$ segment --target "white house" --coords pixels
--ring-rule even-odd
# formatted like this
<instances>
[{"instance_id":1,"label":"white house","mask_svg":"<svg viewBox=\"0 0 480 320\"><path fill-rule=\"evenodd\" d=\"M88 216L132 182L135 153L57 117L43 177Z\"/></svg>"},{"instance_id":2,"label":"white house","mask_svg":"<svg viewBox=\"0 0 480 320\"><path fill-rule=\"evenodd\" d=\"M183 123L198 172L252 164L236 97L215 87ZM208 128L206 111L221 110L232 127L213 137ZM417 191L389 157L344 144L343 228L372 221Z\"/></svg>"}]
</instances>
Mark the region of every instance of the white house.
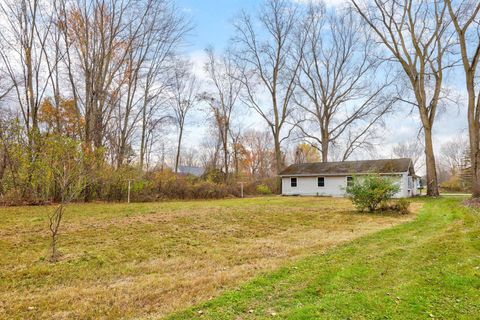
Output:
<instances>
[{"instance_id":1,"label":"white house","mask_svg":"<svg viewBox=\"0 0 480 320\"><path fill-rule=\"evenodd\" d=\"M294 164L288 167L279 174L282 179L282 195L324 196L343 197L348 183L355 177L363 175L375 173L396 179L400 185L400 191L394 196L398 198L407 197L411 197L419 194L420 178L415 174L412 160L407 158L400 159L391 159L369 160L319 163L310 163Z\"/></svg>"}]
</instances>

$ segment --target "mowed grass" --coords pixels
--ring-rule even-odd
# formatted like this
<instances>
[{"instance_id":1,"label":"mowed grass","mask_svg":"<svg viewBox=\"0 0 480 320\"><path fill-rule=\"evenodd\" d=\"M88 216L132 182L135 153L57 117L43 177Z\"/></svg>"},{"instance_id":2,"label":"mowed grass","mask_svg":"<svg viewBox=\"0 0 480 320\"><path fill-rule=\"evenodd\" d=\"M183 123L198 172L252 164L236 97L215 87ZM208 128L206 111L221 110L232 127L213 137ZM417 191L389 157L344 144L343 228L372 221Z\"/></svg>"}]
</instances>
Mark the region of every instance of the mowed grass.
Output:
<instances>
[{"instance_id":1,"label":"mowed grass","mask_svg":"<svg viewBox=\"0 0 480 320\"><path fill-rule=\"evenodd\" d=\"M60 262L53 264L47 261L49 239L47 214L55 207L16 207L0 209L0 318L17 319L65 319L158 318L213 298L260 274L312 255L318 256L299 265L300 270L310 273L325 269L324 253L330 248L355 238L411 220L414 216L357 214L348 200L331 198L267 197L263 198L135 204L73 204L67 208L59 241L59 248L63 255ZM286 276L295 296L306 282L304 278L297 284L285 269L270 277L259 280L237 295L230 293L209 305L211 309L205 315L210 318L268 316L268 303L276 294L284 295L275 280ZM338 267L334 262L322 277L328 279ZM187 319L199 312L189 311L177 317ZM288 307L280 300L277 313ZM362 275L369 270L359 265ZM316 296L317 288L312 288L312 297ZM251 299L265 299L255 302L249 300L251 290ZM254 307L254 314L244 313Z\"/></svg>"},{"instance_id":2,"label":"mowed grass","mask_svg":"<svg viewBox=\"0 0 480 320\"><path fill-rule=\"evenodd\" d=\"M480 319L480 214L460 206L458 198L427 200L416 220L353 241L328 251L324 254L318 254L285 266L274 272L260 276L237 289L228 292L215 299L171 316L169 320L190 319L408 319Z\"/></svg>"}]
</instances>

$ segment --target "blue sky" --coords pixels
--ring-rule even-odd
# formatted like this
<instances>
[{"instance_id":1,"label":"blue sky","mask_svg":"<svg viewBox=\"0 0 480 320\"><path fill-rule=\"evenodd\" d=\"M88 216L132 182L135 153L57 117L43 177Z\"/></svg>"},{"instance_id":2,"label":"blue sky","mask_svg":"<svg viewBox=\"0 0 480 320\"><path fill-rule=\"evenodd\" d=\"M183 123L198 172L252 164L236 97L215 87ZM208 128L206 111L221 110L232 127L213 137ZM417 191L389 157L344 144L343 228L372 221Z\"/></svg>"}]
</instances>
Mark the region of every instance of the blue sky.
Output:
<instances>
[{"instance_id":1,"label":"blue sky","mask_svg":"<svg viewBox=\"0 0 480 320\"><path fill-rule=\"evenodd\" d=\"M177 8L183 11L185 15L191 19L194 27L188 40L188 45L184 50L192 61L195 73L201 76L205 58L203 50L210 45L214 46L217 52L221 52L227 45L234 32L232 21L242 9L254 14L260 3L260 0L176 0ZM383 133L384 138L381 145L377 150L379 157L390 157L392 146L398 143L405 142L416 139L420 126L416 109L409 115L409 106L397 106L397 111L393 117L387 119L387 125ZM464 107L450 106L444 111L440 113L434 126L434 145L437 152L443 142L456 136L466 136L466 116ZM186 147L199 148L201 142L207 134L205 124L204 113L199 110L193 117L190 127L187 128ZM262 121L252 111L243 114L248 118L241 121L244 128L262 126ZM457 78L455 72L447 77L445 84L450 86L464 96L464 90L461 86L464 78L459 78L458 82L452 80ZM328 5L336 6L344 2L344 0L327 0ZM293 0L299 2L304 0Z\"/></svg>"},{"instance_id":2,"label":"blue sky","mask_svg":"<svg viewBox=\"0 0 480 320\"><path fill-rule=\"evenodd\" d=\"M192 51L199 51L205 49L208 45L212 45L219 50L224 49L233 33L232 20L241 10L253 11L257 5L259 1L251 0L178 0L177 3L179 9L183 10L187 16L191 17L193 23L195 27L189 40L190 45L188 49Z\"/></svg>"}]
</instances>

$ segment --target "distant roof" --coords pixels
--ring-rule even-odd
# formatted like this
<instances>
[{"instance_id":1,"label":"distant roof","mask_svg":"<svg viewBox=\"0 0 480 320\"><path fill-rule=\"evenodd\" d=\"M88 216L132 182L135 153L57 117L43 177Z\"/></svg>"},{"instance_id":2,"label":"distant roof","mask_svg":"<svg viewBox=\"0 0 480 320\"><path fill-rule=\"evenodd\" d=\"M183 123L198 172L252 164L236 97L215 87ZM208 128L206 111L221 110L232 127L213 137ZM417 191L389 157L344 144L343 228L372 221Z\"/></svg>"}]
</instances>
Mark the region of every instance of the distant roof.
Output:
<instances>
[{"instance_id":1,"label":"distant roof","mask_svg":"<svg viewBox=\"0 0 480 320\"><path fill-rule=\"evenodd\" d=\"M205 169L201 167L191 166L179 166L178 169L178 173L181 174L188 175L192 175L198 177L202 176L204 174L205 170Z\"/></svg>"},{"instance_id":2,"label":"distant roof","mask_svg":"<svg viewBox=\"0 0 480 320\"><path fill-rule=\"evenodd\" d=\"M318 175L316 174L333 175L360 174L375 173L397 173L408 172L413 175L415 174L411 159L407 158L403 158L399 159L390 159L368 160L353 161L331 162L321 163L323 162L310 163L292 164L281 172L280 172L279 176L303 175Z\"/></svg>"}]
</instances>

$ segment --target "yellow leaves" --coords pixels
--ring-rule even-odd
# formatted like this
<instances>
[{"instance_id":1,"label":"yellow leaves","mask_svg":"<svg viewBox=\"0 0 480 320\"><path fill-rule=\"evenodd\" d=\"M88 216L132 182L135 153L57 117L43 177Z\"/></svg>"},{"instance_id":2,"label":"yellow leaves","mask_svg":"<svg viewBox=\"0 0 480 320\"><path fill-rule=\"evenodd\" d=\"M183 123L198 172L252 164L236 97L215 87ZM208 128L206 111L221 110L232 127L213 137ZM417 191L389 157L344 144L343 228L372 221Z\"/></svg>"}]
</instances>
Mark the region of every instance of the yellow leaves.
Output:
<instances>
[{"instance_id":1,"label":"yellow leaves","mask_svg":"<svg viewBox=\"0 0 480 320\"><path fill-rule=\"evenodd\" d=\"M39 121L47 126L47 131L60 133L72 137L79 137L85 125L85 119L81 116L76 108L75 100L71 99L58 98L58 106L56 105L52 98L45 98L42 102L39 112Z\"/></svg>"},{"instance_id":2,"label":"yellow leaves","mask_svg":"<svg viewBox=\"0 0 480 320\"><path fill-rule=\"evenodd\" d=\"M45 123L53 123L54 119L57 117L57 113L54 107L50 98L45 98L41 104L39 112L39 121Z\"/></svg>"},{"instance_id":3,"label":"yellow leaves","mask_svg":"<svg viewBox=\"0 0 480 320\"><path fill-rule=\"evenodd\" d=\"M306 163L319 162L321 158L319 153L317 149L313 146L311 144L305 143L301 143L296 146L295 153L295 162L298 163Z\"/></svg>"},{"instance_id":4,"label":"yellow leaves","mask_svg":"<svg viewBox=\"0 0 480 320\"><path fill-rule=\"evenodd\" d=\"M109 60L117 64L122 63L124 59L125 53L130 47L132 39L119 34L118 24L120 17L116 15L115 6L97 3L85 13L81 8L74 7L65 13L64 21L61 22L61 27L66 31L69 41L77 47L83 58L88 57L88 59Z\"/></svg>"}]
</instances>

